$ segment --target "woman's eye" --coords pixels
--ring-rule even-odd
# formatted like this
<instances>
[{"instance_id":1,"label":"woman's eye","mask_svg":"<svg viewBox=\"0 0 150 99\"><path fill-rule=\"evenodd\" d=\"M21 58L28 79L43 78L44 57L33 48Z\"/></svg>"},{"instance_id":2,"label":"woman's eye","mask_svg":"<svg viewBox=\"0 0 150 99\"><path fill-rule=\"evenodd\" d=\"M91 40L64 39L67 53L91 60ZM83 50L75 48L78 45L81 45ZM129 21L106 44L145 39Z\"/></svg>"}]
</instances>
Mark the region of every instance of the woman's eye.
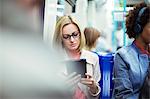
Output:
<instances>
[{"instance_id":1,"label":"woman's eye","mask_svg":"<svg viewBox=\"0 0 150 99\"><path fill-rule=\"evenodd\" d=\"M63 35L63 38L68 39L70 37L67 35Z\"/></svg>"},{"instance_id":2,"label":"woman's eye","mask_svg":"<svg viewBox=\"0 0 150 99\"><path fill-rule=\"evenodd\" d=\"M72 36L77 36L79 34L77 33L73 33Z\"/></svg>"}]
</instances>

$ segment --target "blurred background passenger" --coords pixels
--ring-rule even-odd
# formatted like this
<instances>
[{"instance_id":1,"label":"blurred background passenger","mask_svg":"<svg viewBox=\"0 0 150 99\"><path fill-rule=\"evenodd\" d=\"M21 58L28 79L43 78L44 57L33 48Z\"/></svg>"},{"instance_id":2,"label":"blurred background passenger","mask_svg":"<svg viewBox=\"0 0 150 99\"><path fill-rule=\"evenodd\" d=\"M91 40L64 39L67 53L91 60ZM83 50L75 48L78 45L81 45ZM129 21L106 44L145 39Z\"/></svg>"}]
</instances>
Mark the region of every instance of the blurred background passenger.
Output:
<instances>
[{"instance_id":1,"label":"blurred background passenger","mask_svg":"<svg viewBox=\"0 0 150 99\"><path fill-rule=\"evenodd\" d=\"M95 51L95 46L96 48L97 41L100 36L100 32L96 29L92 27L89 27L85 28L84 32L86 43L85 48L90 51Z\"/></svg>"},{"instance_id":2,"label":"blurred background passenger","mask_svg":"<svg viewBox=\"0 0 150 99\"><path fill-rule=\"evenodd\" d=\"M30 32L30 34L32 34L42 37L43 25L44 8L44 0L5 0L1 2L3 3L2 6L2 10L3 8L1 18L2 22L1 25L2 27L16 30L20 30L26 32Z\"/></svg>"},{"instance_id":3,"label":"blurred background passenger","mask_svg":"<svg viewBox=\"0 0 150 99\"><path fill-rule=\"evenodd\" d=\"M123 43L124 39L123 36L124 38L124 33L122 23L120 22L118 22L117 30L115 34L116 34L116 38L117 46L117 50L121 48L124 44Z\"/></svg>"},{"instance_id":4,"label":"blurred background passenger","mask_svg":"<svg viewBox=\"0 0 150 99\"><path fill-rule=\"evenodd\" d=\"M98 39L97 42L95 50L97 52L105 52L103 53L107 52L105 53L109 52L107 53L112 52L112 48L111 47L107 42L106 38L105 37L101 35Z\"/></svg>"},{"instance_id":5,"label":"blurred background passenger","mask_svg":"<svg viewBox=\"0 0 150 99\"><path fill-rule=\"evenodd\" d=\"M62 70L62 75L65 74L67 78L69 76L68 86L69 84L73 90L73 99L98 99L99 94L101 90L100 91L100 87L98 83L100 80L101 76L99 67L99 63L98 56L95 54L91 52L84 50L83 49L85 42L85 38L84 34L80 28L78 23L70 16L64 16L57 20L55 31L53 41L54 39L54 45L57 49L61 49L65 52L63 52L66 56L67 59L72 60L86 59L86 78L81 78L81 75L74 73L69 75L65 69L63 72ZM74 87L76 88L73 88Z\"/></svg>"},{"instance_id":6,"label":"blurred background passenger","mask_svg":"<svg viewBox=\"0 0 150 99\"><path fill-rule=\"evenodd\" d=\"M42 26L41 19L42 15L38 12L40 12L40 5L41 5L40 0L4 0L0 0L1 6L2 7L1 11L0 20L1 20L0 27L1 31L0 32L0 99L70 99L69 94L70 93L64 93L65 88L63 86L63 79L59 78L56 73L61 65L63 64L58 63L58 61L62 59L62 58L44 43L42 37L43 33L42 32ZM45 0L41 0L43 3L44 1Z\"/></svg>"},{"instance_id":7,"label":"blurred background passenger","mask_svg":"<svg viewBox=\"0 0 150 99\"><path fill-rule=\"evenodd\" d=\"M140 89L141 89L144 83L145 77L146 79L150 58L150 34L150 6L148 6L144 3L143 3L136 5L133 10L130 10L128 16L127 14L126 25L127 30L126 32L129 37L130 38L134 38L134 40L132 44L128 46L122 48L117 51L115 56L114 63L114 89L113 98L116 99L138 99L141 91ZM148 93L146 99L150 99L147 97L149 97Z\"/></svg>"},{"instance_id":8,"label":"blurred background passenger","mask_svg":"<svg viewBox=\"0 0 150 99\"><path fill-rule=\"evenodd\" d=\"M104 36L102 35L101 35L100 31L95 28L91 27L86 27L84 31L85 38L86 40L85 49L92 51L99 52L111 52L111 49L107 43L107 42Z\"/></svg>"}]
</instances>

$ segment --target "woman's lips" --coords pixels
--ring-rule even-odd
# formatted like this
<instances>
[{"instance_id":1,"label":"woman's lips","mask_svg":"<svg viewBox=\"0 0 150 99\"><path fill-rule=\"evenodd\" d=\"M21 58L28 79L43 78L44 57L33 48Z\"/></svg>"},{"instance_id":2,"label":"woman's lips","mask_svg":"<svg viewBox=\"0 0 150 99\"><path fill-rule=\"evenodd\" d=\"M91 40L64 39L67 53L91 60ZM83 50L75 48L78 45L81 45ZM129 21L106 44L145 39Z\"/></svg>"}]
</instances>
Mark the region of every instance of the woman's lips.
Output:
<instances>
[{"instance_id":1,"label":"woman's lips","mask_svg":"<svg viewBox=\"0 0 150 99\"><path fill-rule=\"evenodd\" d=\"M76 46L76 44L72 44L69 46L74 47Z\"/></svg>"}]
</instances>

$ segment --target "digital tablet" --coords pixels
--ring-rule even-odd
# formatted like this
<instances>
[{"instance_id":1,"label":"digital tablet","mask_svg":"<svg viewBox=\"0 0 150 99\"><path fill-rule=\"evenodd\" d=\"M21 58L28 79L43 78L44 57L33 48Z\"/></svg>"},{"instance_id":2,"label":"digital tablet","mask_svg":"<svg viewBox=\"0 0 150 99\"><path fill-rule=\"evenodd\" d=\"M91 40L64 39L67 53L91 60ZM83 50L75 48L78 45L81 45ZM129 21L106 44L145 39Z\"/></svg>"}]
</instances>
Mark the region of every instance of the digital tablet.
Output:
<instances>
[{"instance_id":1,"label":"digital tablet","mask_svg":"<svg viewBox=\"0 0 150 99\"><path fill-rule=\"evenodd\" d=\"M66 62L67 64L66 63L67 67L67 71L69 75L70 74L74 72L78 73L76 74L81 74L82 79L83 78L87 77L85 76L86 70L86 59L81 59L79 60L70 60Z\"/></svg>"}]
</instances>

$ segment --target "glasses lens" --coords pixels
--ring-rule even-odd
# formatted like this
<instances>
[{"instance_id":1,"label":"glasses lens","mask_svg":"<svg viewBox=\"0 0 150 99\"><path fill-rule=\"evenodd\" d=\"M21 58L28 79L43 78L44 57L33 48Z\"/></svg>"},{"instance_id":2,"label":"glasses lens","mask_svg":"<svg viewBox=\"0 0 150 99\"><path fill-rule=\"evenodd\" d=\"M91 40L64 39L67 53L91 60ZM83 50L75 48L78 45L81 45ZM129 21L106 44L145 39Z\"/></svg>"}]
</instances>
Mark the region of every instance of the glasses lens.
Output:
<instances>
[{"instance_id":1,"label":"glasses lens","mask_svg":"<svg viewBox=\"0 0 150 99\"><path fill-rule=\"evenodd\" d=\"M79 36L79 34L80 33L76 32L72 34L73 38L78 38Z\"/></svg>"},{"instance_id":2,"label":"glasses lens","mask_svg":"<svg viewBox=\"0 0 150 99\"><path fill-rule=\"evenodd\" d=\"M64 36L63 34L63 38L66 39L70 39L70 35L65 34Z\"/></svg>"}]
</instances>

